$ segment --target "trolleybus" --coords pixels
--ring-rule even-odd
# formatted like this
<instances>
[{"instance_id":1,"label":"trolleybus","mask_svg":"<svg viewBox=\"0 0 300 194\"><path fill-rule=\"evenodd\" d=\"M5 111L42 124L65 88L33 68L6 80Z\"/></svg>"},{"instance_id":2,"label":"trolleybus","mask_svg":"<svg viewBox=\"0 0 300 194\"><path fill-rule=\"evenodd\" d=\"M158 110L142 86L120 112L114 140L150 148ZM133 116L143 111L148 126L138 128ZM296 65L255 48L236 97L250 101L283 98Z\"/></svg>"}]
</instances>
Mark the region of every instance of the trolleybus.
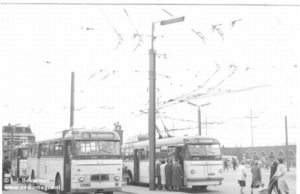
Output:
<instances>
[{"instance_id":1,"label":"trolleybus","mask_svg":"<svg viewBox=\"0 0 300 194\"><path fill-rule=\"evenodd\" d=\"M196 189L205 189L209 186L217 185L221 185L223 180L222 171L223 173L223 167L221 155L220 144L218 140L214 138L198 136L188 137L190 136L184 136L182 137L175 137L156 140L156 160L157 162L162 159L169 159L173 160L179 159L184 173L183 182L183 186L186 187ZM127 184L130 184L134 182L149 183L149 162L148 158L149 148L149 141L143 141L139 142L126 142L124 147L122 156L123 160L123 164L127 169L128 176Z\"/></svg>"},{"instance_id":2,"label":"trolleybus","mask_svg":"<svg viewBox=\"0 0 300 194\"><path fill-rule=\"evenodd\" d=\"M27 163L28 151L29 143L27 142L25 143L20 144L22 145L16 146L13 150L12 156L11 173L11 178L17 181L25 182L28 176L27 171Z\"/></svg>"},{"instance_id":3,"label":"trolleybus","mask_svg":"<svg viewBox=\"0 0 300 194\"><path fill-rule=\"evenodd\" d=\"M105 130L72 129L63 131L60 136L31 144L29 150L28 167L29 179L31 183L42 186L46 189L54 189L56 193L61 193L68 192L72 193L91 192L112 193L115 191L120 191L122 183L122 165L120 143L120 137L116 132Z\"/></svg>"}]
</instances>

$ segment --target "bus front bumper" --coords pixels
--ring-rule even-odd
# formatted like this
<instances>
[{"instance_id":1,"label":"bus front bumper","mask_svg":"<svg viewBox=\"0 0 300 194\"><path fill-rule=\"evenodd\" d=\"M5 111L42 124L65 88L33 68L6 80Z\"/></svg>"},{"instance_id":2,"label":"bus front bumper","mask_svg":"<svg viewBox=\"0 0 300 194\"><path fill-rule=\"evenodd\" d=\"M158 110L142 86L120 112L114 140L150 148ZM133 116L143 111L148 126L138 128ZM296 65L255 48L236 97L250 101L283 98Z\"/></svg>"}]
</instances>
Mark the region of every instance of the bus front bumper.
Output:
<instances>
[{"instance_id":1,"label":"bus front bumper","mask_svg":"<svg viewBox=\"0 0 300 194\"><path fill-rule=\"evenodd\" d=\"M204 177L202 178L187 178L186 180L186 184L184 184L188 187L199 186L218 185L221 185L223 180L225 179L222 177Z\"/></svg>"},{"instance_id":2,"label":"bus front bumper","mask_svg":"<svg viewBox=\"0 0 300 194\"><path fill-rule=\"evenodd\" d=\"M95 188L88 188L72 189L71 192L74 193L87 193L91 192L100 193L106 192L117 191L121 191L121 187L114 187L112 188L102 188L104 189L97 188L99 189Z\"/></svg>"}]
</instances>

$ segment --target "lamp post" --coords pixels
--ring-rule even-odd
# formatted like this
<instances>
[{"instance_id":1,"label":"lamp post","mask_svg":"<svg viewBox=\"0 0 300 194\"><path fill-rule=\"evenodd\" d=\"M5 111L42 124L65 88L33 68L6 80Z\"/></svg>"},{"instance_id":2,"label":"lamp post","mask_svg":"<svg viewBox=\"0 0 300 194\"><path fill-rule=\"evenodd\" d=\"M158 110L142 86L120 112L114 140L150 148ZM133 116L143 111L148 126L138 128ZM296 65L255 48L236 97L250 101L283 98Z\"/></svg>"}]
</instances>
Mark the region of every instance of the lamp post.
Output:
<instances>
[{"instance_id":1,"label":"lamp post","mask_svg":"<svg viewBox=\"0 0 300 194\"><path fill-rule=\"evenodd\" d=\"M186 102L189 104L193 106L197 106L198 108L198 135L201 135L201 111L200 107L206 106L211 104L209 103L205 103L207 104L198 105L190 102Z\"/></svg>"},{"instance_id":2,"label":"lamp post","mask_svg":"<svg viewBox=\"0 0 300 194\"><path fill-rule=\"evenodd\" d=\"M11 127L11 152L10 161L12 162L13 151L14 139L14 135L15 127L22 124L19 124L21 123L13 125Z\"/></svg>"},{"instance_id":3,"label":"lamp post","mask_svg":"<svg viewBox=\"0 0 300 194\"><path fill-rule=\"evenodd\" d=\"M162 25L166 25L184 21L184 17L178 17L180 18L175 18L167 20L163 20L158 22L152 22L151 48L149 51L149 57L150 61L149 62L149 117L148 123L149 145L149 189L151 190L155 190L155 146L156 142L155 141L155 135L156 131L155 129L156 123L155 119L156 119L156 110L155 106L156 96L155 92L156 88L155 83L155 77L156 73L155 68L155 60L156 52L154 49L154 41L156 37L154 35L155 25L156 23L160 23Z\"/></svg>"}]
</instances>

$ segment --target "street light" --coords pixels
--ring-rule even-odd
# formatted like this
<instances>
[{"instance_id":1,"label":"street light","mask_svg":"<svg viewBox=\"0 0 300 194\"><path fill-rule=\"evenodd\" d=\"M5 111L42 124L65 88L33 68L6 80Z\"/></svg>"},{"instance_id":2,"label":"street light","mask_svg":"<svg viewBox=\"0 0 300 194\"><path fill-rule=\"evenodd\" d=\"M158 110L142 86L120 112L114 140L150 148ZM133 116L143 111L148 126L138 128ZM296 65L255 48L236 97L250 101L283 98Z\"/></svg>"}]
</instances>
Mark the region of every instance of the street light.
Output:
<instances>
[{"instance_id":1,"label":"street light","mask_svg":"<svg viewBox=\"0 0 300 194\"><path fill-rule=\"evenodd\" d=\"M184 21L184 17L181 17L177 18L173 18L168 20L164 20L157 22L152 22L152 27L151 44L151 48L149 51L149 105L149 114L148 123L149 145L149 189L151 190L155 190L155 146L156 148L155 135L156 131L155 129L156 123L155 118L156 120L156 108L155 103L156 99L155 98L156 96L155 91L156 93L155 78L156 73L155 66L155 60L156 52L154 49L154 41L156 37L154 35L154 28L156 23L160 23L162 25L166 25Z\"/></svg>"},{"instance_id":2,"label":"street light","mask_svg":"<svg viewBox=\"0 0 300 194\"><path fill-rule=\"evenodd\" d=\"M11 126L10 124L11 128L11 152L10 159L12 163L13 150L14 140L14 136L13 138L14 134L14 131L16 126L21 125L20 123L18 124L13 125Z\"/></svg>"},{"instance_id":3,"label":"street light","mask_svg":"<svg viewBox=\"0 0 300 194\"><path fill-rule=\"evenodd\" d=\"M186 102L189 104L193 106L197 106L198 108L198 135L201 135L201 111L200 107L206 106L211 104L210 103L206 103L201 105L198 105L190 102Z\"/></svg>"}]
</instances>

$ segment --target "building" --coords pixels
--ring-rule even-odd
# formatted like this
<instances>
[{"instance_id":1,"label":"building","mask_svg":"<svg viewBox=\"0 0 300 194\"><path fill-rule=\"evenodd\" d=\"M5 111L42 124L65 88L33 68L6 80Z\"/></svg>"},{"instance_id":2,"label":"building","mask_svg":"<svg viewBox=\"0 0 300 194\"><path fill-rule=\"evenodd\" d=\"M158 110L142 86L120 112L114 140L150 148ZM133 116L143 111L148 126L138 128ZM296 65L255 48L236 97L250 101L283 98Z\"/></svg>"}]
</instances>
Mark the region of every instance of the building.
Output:
<instances>
[{"instance_id":1,"label":"building","mask_svg":"<svg viewBox=\"0 0 300 194\"><path fill-rule=\"evenodd\" d=\"M20 145L21 143L28 142L35 142L35 136L32 132L30 126L26 127L20 126L16 126L13 134L14 142L13 147ZM11 150L11 134L13 127L8 125L9 126L3 126L2 129L2 155L6 155L10 156Z\"/></svg>"},{"instance_id":2,"label":"building","mask_svg":"<svg viewBox=\"0 0 300 194\"><path fill-rule=\"evenodd\" d=\"M261 146L253 147L253 158L256 160L267 157L272 156L279 158L283 158L285 162L286 160L286 156L288 156L289 160L289 162L293 162L294 165L296 165L296 145L288 145L288 150L286 154L286 148L285 144L280 146ZM227 147L229 148L222 147L221 150L223 155L237 156L239 160L240 161L244 159L251 159L252 157L252 148L250 147Z\"/></svg>"}]
</instances>

